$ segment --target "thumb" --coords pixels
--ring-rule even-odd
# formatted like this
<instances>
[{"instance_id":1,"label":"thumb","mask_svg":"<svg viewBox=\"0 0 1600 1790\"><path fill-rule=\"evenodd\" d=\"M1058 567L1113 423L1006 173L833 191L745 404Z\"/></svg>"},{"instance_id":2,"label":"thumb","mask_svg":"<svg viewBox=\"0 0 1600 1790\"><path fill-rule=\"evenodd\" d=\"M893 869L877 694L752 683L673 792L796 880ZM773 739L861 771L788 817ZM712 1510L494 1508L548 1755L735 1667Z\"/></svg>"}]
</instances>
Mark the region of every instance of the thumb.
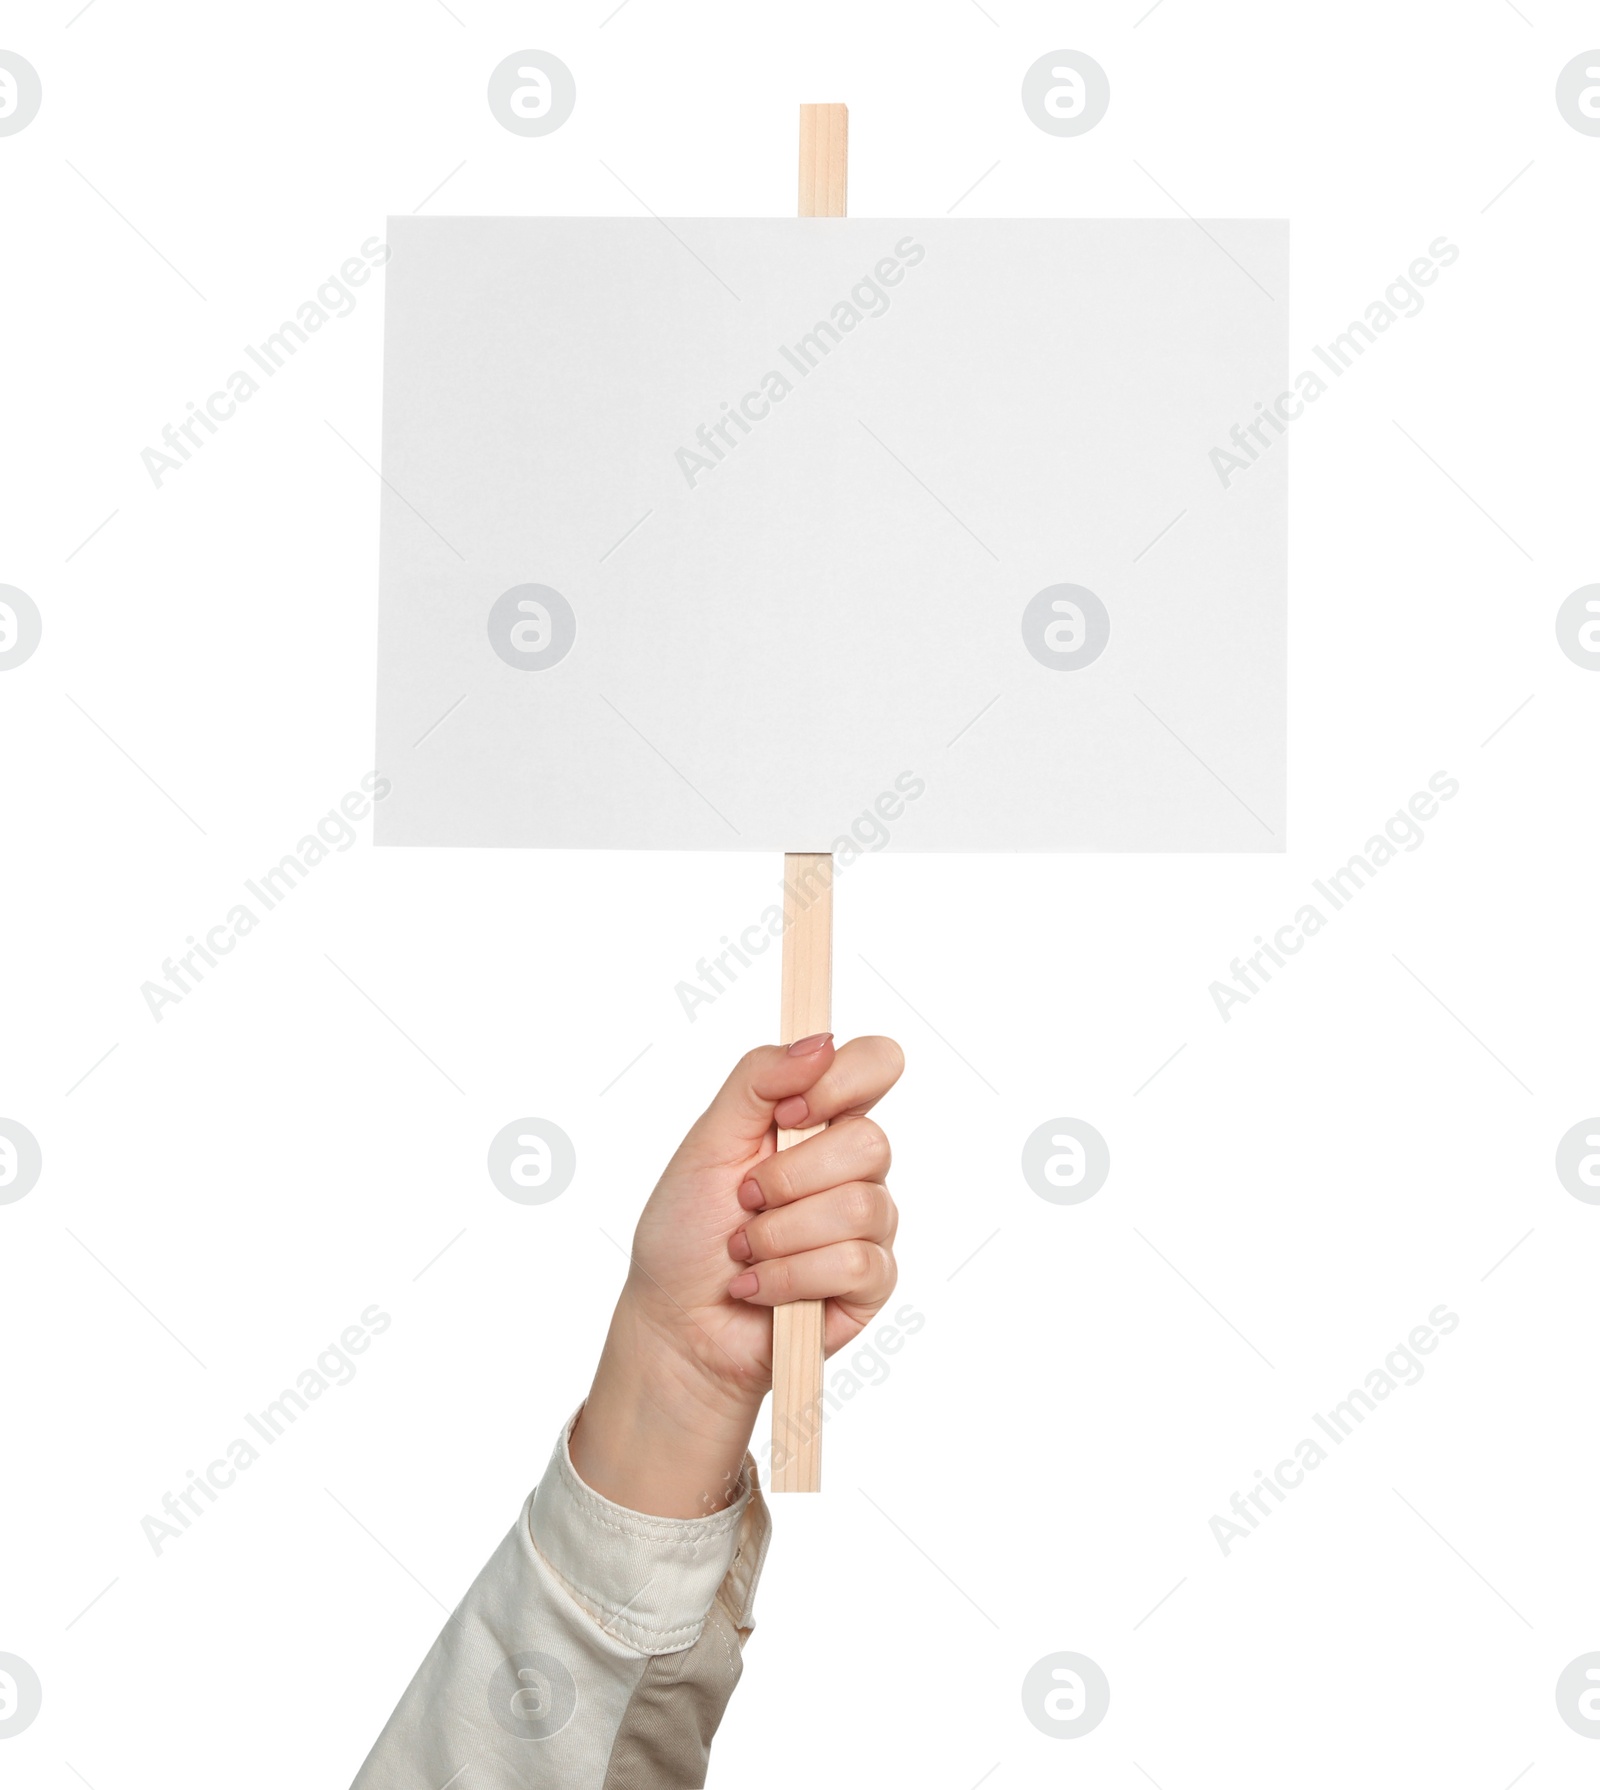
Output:
<instances>
[{"instance_id":1,"label":"thumb","mask_svg":"<svg viewBox=\"0 0 1600 1790\"><path fill-rule=\"evenodd\" d=\"M747 1053L736 1066L703 1115L696 1121L684 1141L684 1151L706 1160L724 1160L749 1154L773 1128L775 1107L785 1099L810 1089L832 1063L835 1055L832 1033L819 1033L785 1046L762 1046Z\"/></svg>"}]
</instances>

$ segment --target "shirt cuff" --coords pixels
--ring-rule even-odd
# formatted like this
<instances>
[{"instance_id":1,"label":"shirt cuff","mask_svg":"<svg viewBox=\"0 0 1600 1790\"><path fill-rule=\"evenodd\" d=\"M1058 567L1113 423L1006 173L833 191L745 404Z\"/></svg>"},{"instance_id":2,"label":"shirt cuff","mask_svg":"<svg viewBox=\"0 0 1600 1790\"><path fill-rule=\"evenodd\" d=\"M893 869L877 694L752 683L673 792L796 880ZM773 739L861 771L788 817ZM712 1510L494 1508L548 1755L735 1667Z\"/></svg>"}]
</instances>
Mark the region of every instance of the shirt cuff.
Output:
<instances>
[{"instance_id":1,"label":"shirt cuff","mask_svg":"<svg viewBox=\"0 0 1600 1790\"><path fill-rule=\"evenodd\" d=\"M563 1428L546 1471L529 1502L527 1520L531 1543L565 1590L603 1631L626 1647L645 1655L669 1654L691 1647L699 1638L713 1603L720 1600L741 1636L753 1627L753 1600L770 1537L770 1518L761 1496L754 1459L746 1454L735 1502L705 1519L671 1519L635 1512L604 1498L578 1477L567 1445L578 1413Z\"/></svg>"}]
</instances>

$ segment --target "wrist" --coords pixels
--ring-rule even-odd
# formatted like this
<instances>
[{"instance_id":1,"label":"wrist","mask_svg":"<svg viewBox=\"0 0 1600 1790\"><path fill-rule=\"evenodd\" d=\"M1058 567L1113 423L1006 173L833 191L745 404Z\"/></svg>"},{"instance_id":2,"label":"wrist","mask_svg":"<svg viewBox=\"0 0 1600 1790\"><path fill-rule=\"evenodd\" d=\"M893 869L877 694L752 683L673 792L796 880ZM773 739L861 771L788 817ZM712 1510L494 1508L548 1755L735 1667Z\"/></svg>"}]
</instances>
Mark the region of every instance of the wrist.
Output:
<instances>
[{"instance_id":1,"label":"wrist","mask_svg":"<svg viewBox=\"0 0 1600 1790\"><path fill-rule=\"evenodd\" d=\"M641 1513L674 1518L699 1518L725 1508L740 1494L742 1465L761 1399L717 1384L671 1338L662 1336L624 1292L618 1304L588 1399L574 1428L569 1445L573 1465L585 1483L611 1501Z\"/></svg>"}]
</instances>

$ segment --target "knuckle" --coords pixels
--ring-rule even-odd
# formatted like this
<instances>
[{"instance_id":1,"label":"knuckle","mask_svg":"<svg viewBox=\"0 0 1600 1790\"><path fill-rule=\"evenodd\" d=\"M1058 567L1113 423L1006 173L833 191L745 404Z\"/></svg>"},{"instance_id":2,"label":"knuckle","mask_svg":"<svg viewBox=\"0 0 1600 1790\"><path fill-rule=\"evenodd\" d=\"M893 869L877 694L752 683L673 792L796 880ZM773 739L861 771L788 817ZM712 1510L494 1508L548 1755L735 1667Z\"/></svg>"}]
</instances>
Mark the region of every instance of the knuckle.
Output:
<instances>
[{"instance_id":1,"label":"knuckle","mask_svg":"<svg viewBox=\"0 0 1600 1790\"><path fill-rule=\"evenodd\" d=\"M891 1162L891 1150L888 1138L882 1127L870 1118L864 1118L860 1121L861 1129L858 1147L862 1150L873 1171L885 1171Z\"/></svg>"},{"instance_id":2,"label":"knuckle","mask_svg":"<svg viewBox=\"0 0 1600 1790\"><path fill-rule=\"evenodd\" d=\"M863 1234L875 1228L882 1215L886 1195L882 1195L871 1184L853 1183L843 1191L843 1217L852 1231Z\"/></svg>"},{"instance_id":3,"label":"knuckle","mask_svg":"<svg viewBox=\"0 0 1600 1790\"><path fill-rule=\"evenodd\" d=\"M787 1202L795 1197L795 1183L793 1173L784 1159L785 1152L780 1152L763 1162L755 1173L755 1177L768 1203Z\"/></svg>"},{"instance_id":4,"label":"knuckle","mask_svg":"<svg viewBox=\"0 0 1600 1790\"><path fill-rule=\"evenodd\" d=\"M862 1240L850 1240L842 1246L841 1269L852 1285L859 1285L867 1280L872 1271L874 1263L873 1246Z\"/></svg>"},{"instance_id":5,"label":"knuckle","mask_svg":"<svg viewBox=\"0 0 1600 1790\"><path fill-rule=\"evenodd\" d=\"M754 1251L764 1258L778 1258L790 1253L788 1238L789 1225L785 1215L769 1213L758 1219L748 1230Z\"/></svg>"}]
</instances>

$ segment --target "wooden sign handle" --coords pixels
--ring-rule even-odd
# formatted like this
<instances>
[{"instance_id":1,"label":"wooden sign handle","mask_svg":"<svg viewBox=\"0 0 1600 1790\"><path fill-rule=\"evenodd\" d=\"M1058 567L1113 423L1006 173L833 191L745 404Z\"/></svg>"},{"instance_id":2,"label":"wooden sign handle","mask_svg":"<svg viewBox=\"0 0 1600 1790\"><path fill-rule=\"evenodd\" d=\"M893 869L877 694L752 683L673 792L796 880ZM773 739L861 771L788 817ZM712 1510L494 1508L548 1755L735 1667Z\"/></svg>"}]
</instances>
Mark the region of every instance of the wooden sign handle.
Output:
<instances>
[{"instance_id":1,"label":"wooden sign handle","mask_svg":"<svg viewBox=\"0 0 1600 1790\"><path fill-rule=\"evenodd\" d=\"M825 1304L807 1300L773 1309L772 1491L819 1492ZM784 858L785 878L780 1041L787 1043L831 1029L832 854L787 853ZM821 1125L777 1132L778 1149L786 1148L824 1129Z\"/></svg>"},{"instance_id":2,"label":"wooden sign handle","mask_svg":"<svg viewBox=\"0 0 1600 1790\"><path fill-rule=\"evenodd\" d=\"M845 217L847 201L847 177L848 108L842 104L807 104L800 106L799 175L798 215L805 217Z\"/></svg>"},{"instance_id":3,"label":"wooden sign handle","mask_svg":"<svg viewBox=\"0 0 1600 1790\"><path fill-rule=\"evenodd\" d=\"M773 1315L772 1491L820 1492L824 1327L825 1304L809 1301L775 1308ZM786 853L780 1041L786 1043L831 1029L832 857L827 853ZM843 217L846 212L847 108L841 104L814 104L800 107L798 212L801 217ZM777 1148L785 1148L822 1129L779 1130Z\"/></svg>"}]
</instances>

